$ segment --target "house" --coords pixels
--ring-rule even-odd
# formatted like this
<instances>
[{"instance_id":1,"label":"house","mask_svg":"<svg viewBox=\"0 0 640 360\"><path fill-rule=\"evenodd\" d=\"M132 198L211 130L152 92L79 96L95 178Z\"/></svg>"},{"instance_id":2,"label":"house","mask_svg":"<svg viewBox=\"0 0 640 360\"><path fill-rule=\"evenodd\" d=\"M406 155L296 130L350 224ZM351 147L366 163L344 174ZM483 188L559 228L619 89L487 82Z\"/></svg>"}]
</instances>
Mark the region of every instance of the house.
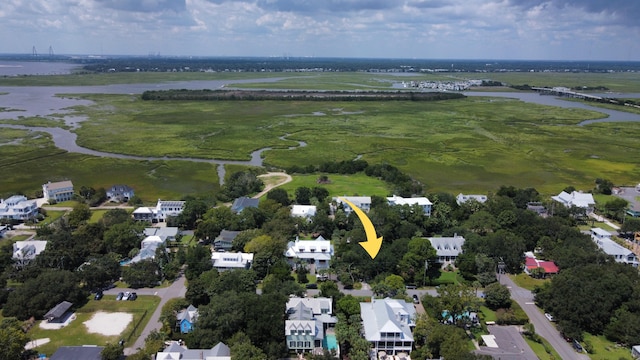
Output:
<instances>
[{"instance_id":1,"label":"house","mask_svg":"<svg viewBox=\"0 0 640 360\"><path fill-rule=\"evenodd\" d=\"M82 346L63 346L59 347L53 355L48 360L102 360L101 353L104 347L100 346L90 345L84 345Z\"/></svg>"},{"instance_id":2,"label":"house","mask_svg":"<svg viewBox=\"0 0 640 360\"><path fill-rule=\"evenodd\" d=\"M592 239L601 250L608 255L613 256L616 262L625 263L637 268L640 264L638 257L630 250L612 240L611 238L611 234L605 230L600 228L591 228L591 235Z\"/></svg>"},{"instance_id":3,"label":"house","mask_svg":"<svg viewBox=\"0 0 640 360\"><path fill-rule=\"evenodd\" d=\"M14 195L4 200L0 198L0 219L8 219L20 221L25 221L35 217L38 213L38 208L36 200L28 200L24 195Z\"/></svg>"},{"instance_id":4,"label":"house","mask_svg":"<svg viewBox=\"0 0 640 360\"><path fill-rule=\"evenodd\" d=\"M433 204L425 197L419 197L405 198L398 196L394 195L391 197L387 197L388 204L392 206L400 206L405 205L412 206L416 205L422 208L425 216L430 216Z\"/></svg>"},{"instance_id":5,"label":"house","mask_svg":"<svg viewBox=\"0 0 640 360\"><path fill-rule=\"evenodd\" d=\"M546 217L547 213L547 209L546 208L543 204L539 203L535 203L529 202L531 203L527 203L527 205L526 209L534 212L538 215L544 217Z\"/></svg>"},{"instance_id":6,"label":"house","mask_svg":"<svg viewBox=\"0 0 640 360\"><path fill-rule=\"evenodd\" d=\"M0 238L2 238L5 234L6 232L10 230L10 229L9 225L0 225Z\"/></svg>"},{"instance_id":7,"label":"house","mask_svg":"<svg viewBox=\"0 0 640 360\"><path fill-rule=\"evenodd\" d=\"M631 348L632 357L635 359L640 359L640 345L636 345Z\"/></svg>"},{"instance_id":8,"label":"house","mask_svg":"<svg viewBox=\"0 0 640 360\"><path fill-rule=\"evenodd\" d=\"M44 319L50 322L59 322L64 319L66 312L71 308L73 304L67 301L64 301L58 304L44 315Z\"/></svg>"},{"instance_id":9,"label":"house","mask_svg":"<svg viewBox=\"0 0 640 360\"><path fill-rule=\"evenodd\" d=\"M315 216L317 209L318 208L314 205L292 205L291 212L291 216L293 217L297 217L306 218L310 222L314 215Z\"/></svg>"},{"instance_id":10,"label":"house","mask_svg":"<svg viewBox=\"0 0 640 360\"><path fill-rule=\"evenodd\" d=\"M235 253L227 252L213 252L211 255L211 260L214 268L220 271L232 270L237 269L249 269L253 261L254 253L245 253L239 252Z\"/></svg>"},{"instance_id":11,"label":"house","mask_svg":"<svg viewBox=\"0 0 640 360\"><path fill-rule=\"evenodd\" d=\"M552 199L559 203L568 208L575 206L575 207L583 209L588 213L594 212L595 201L592 194L574 191L570 194L564 191L562 191L558 196L552 196Z\"/></svg>"},{"instance_id":12,"label":"house","mask_svg":"<svg viewBox=\"0 0 640 360\"><path fill-rule=\"evenodd\" d=\"M146 221L154 223L165 222L168 216L177 216L183 211L185 201L164 201L159 199L155 207L140 207L134 210L133 215L134 220L141 221Z\"/></svg>"},{"instance_id":13,"label":"house","mask_svg":"<svg viewBox=\"0 0 640 360\"><path fill-rule=\"evenodd\" d=\"M241 231L222 230L220 234L214 239L213 245L215 250L223 250L228 251L232 249L233 241Z\"/></svg>"},{"instance_id":14,"label":"house","mask_svg":"<svg viewBox=\"0 0 640 360\"><path fill-rule=\"evenodd\" d=\"M477 195L463 194L461 193L457 195L456 200L457 204L460 205L468 201L473 200L474 200L480 203L484 203L487 201L488 197L485 195Z\"/></svg>"},{"instance_id":15,"label":"house","mask_svg":"<svg viewBox=\"0 0 640 360\"><path fill-rule=\"evenodd\" d=\"M524 272L530 276L534 270L540 268L544 269L544 277L557 274L559 270L558 266L552 261L548 261L538 260L532 252L526 252L525 255L525 261Z\"/></svg>"},{"instance_id":16,"label":"house","mask_svg":"<svg viewBox=\"0 0 640 360\"><path fill-rule=\"evenodd\" d=\"M382 351L389 355L397 355L401 353L410 354L414 341L412 333L416 319L416 311L413 304L402 300L386 298L384 299L378 299L372 298L370 302L364 302L360 303L360 313L363 324L364 337L371 345L371 350L372 354L377 354Z\"/></svg>"},{"instance_id":17,"label":"house","mask_svg":"<svg viewBox=\"0 0 640 360\"><path fill-rule=\"evenodd\" d=\"M245 208L249 208L252 207L257 208L259 204L259 199L254 199L246 197L241 197L236 199L235 199L231 207L232 212L237 213L238 213L242 212Z\"/></svg>"},{"instance_id":18,"label":"house","mask_svg":"<svg viewBox=\"0 0 640 360\"><path fill-rule=\"evenodd\" d=\"M301 352L312 352L321 355L324 349L329 350L335 349L337 352L337 346L331 341L327 341L327 337L330 338L335 335L333 329L338 319L332 315L332 299L323 297L315 298L301 298L295 297L289 299L286 305L287 313L287 320L285 320L285 333L287 346L290 351Z\"/></svg>"},{"instance_id":19,"label":"house","mask_svg":"<svg viewBox=\"0 0 640 360\"><path fill-rule=\"evenodd\" d=\"M126 185L116 184L106 191L106 196L109 201L118 202L126 202L130 200L134 195L134 189Z\"/></svg>"},{"instance_id":20,"label":"house","mask_svg":"<svg viewBox=\"0 0 640 360\"><path fill-rule=\"evenodd\" d=\"M438 258L437 262L445 266L450 264L455 265L455 262L458 256L463 252L462 247L465 241L464 237L456 235L455 233L454 237L436 237L428 238L432 246L436 251Z\"/></svg>"},{"instance_id":21,"label":"house","mask_svg":"<svg viewBox=\"0 0 640 360\"><path fill-rule=\"evenodd\" d=\"M185 309L181 310L176 316L176 327L180 327L180 332L184 334L191 332L194 328L194 324L198 317L198 310L194 305L190 305Z\"/></svg>"},{"instance_id":22,"label":"house","mask_svg":"<svg viewBox=\"0 0 640 360\"><path fill-rule=\"evenodd\" d=\"M52 199L56 202L61 202L65 201L72 200L74 195L74 191L72 182L68 180L64 181L52 183L50 181L47 183L42 185L44 199L50 202Z\"/></svg>"},{"instance_id":23,"label":"house","mask_svg":"<svg viewBox=\"0 0 640 360\"><path fill-rule=\"evenodd\" d=\"M346 214L349 215L352 211L351 207L348 204L344 203L342 199L345 199L353 204L365 212L369 211L371 207L371 197L367 196L344 196L342 197L333 197L332 200L338 205L342 205ZM335 207L334 210L335 212Z\"/></svg>"},{"instance_id":24,"label":"house","mask_svg":"<svg viewBox=\"0 0 640 360\"><path fill-rule=\"evenodd\" d=\"M22 268L35 259L35 257L45 250L48 241L36 240L28 240L26 241L16 241L13 245L13 253L12 257L16 264L16 266Z\"/></svg>"},{"instance_id":25,"label":"house","mask_svg":"<svg viewBox=\"0 0 640 360\"><path fill-rule=\"evenodd\" d=\"M315 274L317 270L329 268L330 261L334 254L334 248L330 241L326 240L321 236L320 236L314 240L301 240L296 237L296 240L288 243L288 247L285 254L290 265L295 266L297 260L302 260L311 265L311 274Z\"/></svg>"},{"instance_id":26,"label":"house","mask_svg":"<svg viewBox=\"0 0 640 360\"><path fill-rule=\"evenodd\" d=\"M222 342L219 343L210 349L189 349L185 346L181 346L181 342L172 341L162 352L158 352L155 357L156 360L231 360L231 355L230 348Z\"/></svg>"},{"instance_id":27,"label":"house","mask_svg":"<svg viewBox=\"0 0 640 360\"><path fill-rule=\"evenodd\" d=\"M177 237L179 234L179 228L175 227L149 227L144 230L145 237L141 242L141 249L138 254L129 261L129 264L139 262L148 259L155 259L156 251L160 246L166 245L168 241L176 241Z\"/></svg>"}]
</instances>

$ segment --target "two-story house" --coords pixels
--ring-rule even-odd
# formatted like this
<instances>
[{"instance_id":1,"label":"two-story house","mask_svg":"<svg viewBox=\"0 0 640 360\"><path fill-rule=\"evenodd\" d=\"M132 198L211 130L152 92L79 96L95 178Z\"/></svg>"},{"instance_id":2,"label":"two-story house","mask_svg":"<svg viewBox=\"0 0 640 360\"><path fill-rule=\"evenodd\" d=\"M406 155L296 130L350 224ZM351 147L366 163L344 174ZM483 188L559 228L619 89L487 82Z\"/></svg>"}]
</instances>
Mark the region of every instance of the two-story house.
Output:
<instances>
[{"instance_id":1,"label":"two-story house","mask_svg":"<svg viewBox=\"0 0 640 360\"><path fill-rule=\"evenodd\" d=\"M146 221L154 223L163 222L170 216L178 216L183 210L185 201L168 201L159 199L155 207L140 207L134 210L133 215L134 220L141 221Z\"/></svg>"},{"instance_id":2,"label":"two-story house","mask_svg":"<svg viewBox=\"0 0 640 360\"><path fill-rule=\"evenodd\" d=\"M419 197L405 198L398 196L394 195L391 197L387 197L388 204L392 206L400 206L405 205L412 206L416 205L421 208L425 216L430 216L433 204L425 197Z\"/></svg>"},{"instance_id":3,"label":"two-story house","mask_svg":"<svg viewBox=\"0 0 640 360\"><path fill-rule=\"evenodd\" d=\"M341 197L333 197L332 200L338 206L342 205L347 216L353 211L350 206L341 199L345 199L353 204L365 212L369 211L371 207L371 197L367 196L343 196ZM335 211L336 209L334 206L333 210Z\"/></svg>"},{"instance_id":4,"label":"two-story house","mask_svg":"<svg viewBox=\"0 0 640 360\"><path fill-rule=\"evenodd\" d=\"M441 264L441 266L446 266L450 264L454 265L456 260L459 255L463 252L462 247L465 241L464 237L454 234L454 237L434 237L428 238L432 246L436 251L438 258L437 262Z\"/></svg>"},{"instance_id":5,"label":"two-story house","mask_svg":"<svg viewBox=\"0 0 640 360\"><path fill-rule=\"evenodd\" d=\"M371 350L372 354L377 356L378 352L383 351L388 355L397 355L401 353L410 354L413 346L414 340L412 332L415 326L416 316L416 311L413 304L402 300L386 298L384 299L376 299L372 298L370 302L366 302L360 303L361 317L363 322L364 336L367 341L371 343Z\"/></svg>"},{"instance_id":6,"label":"two-story house","mask_svg":"<svg viewBox=\"0 0 640 360\"><path fill-rule=\"evenodd\" d=\"M310 265L311 274L315 274L318 270L329 268L330 262L334 254L334 248L330 241L325 239L321 236L320 236L314 240L301 240L297 237L295 241L289 242L285 255L290 265L295 266L297 260L301 260Z\"/></svg>"},{"instance_id":7,"label":"two-story house","mask_svg":"<svg viewBox=\"0 0 640 360\"><path fill-rule=\"evenodd\" d=\"M287 313L287 320L285 320L285 329L286 343L289 350L300 353L307 352L322 353L323 349L330 350L337 349L337 345L335 341L335 333L333 329L337 320L332 314L332 299L320 297L318 298L299 298L295 297L289 299L286 305Z\"/></svg>"},{"instance_id":8,"label":"two-story house","mask_svg":"<svg viewBox=\"0 0 640 360\"><path fill-rule=\"evenodd\" d=\"M72 182L68 180L64 181L51 183L50 181L42 185L44 199L48 201L54 200L56 202L60 202L72 200L74 195L74 188Z\"/></svg>"},{"instance_id":9,"label":"two-story house","mask_svg":"<svg viewBox=\"0 0 640 360\"><path fill-rule=\"evenodd\" d=\"M212 266L219 271L224 271L238 269L249 269L253 261L254 253L247 253L239 252L235 253L231 252L212 252L211 256Z\"/></svg>"},{"instance_id":10,"label":"two-story house","mask_svg":"<svg viewBox=\"0 0 640 360\"><path fill-rule=\"evenodd\" d=\"M176 327L179 328L181 333L185 334L190 332L194 330L194 325L199 315L198 310L195 306L189 305L187 308L182 310L176 314Z\"/></svg>"},{"instance_id":11,"label":"two-story house","mask_svg":"<svg viewBox=\"0 0 640 360\"><path fill-rule=\"evenodd\" d=\"M612 234L602 228L591 228L591 235L592 239L601 250L608 255L613 256L616 262L625 263L637 268L640 264L640 262L638 258L632 251L617 243L611 238Z\"/></svg>"},{"instance_id":12,"label":"two-story house","mask_svg":"<svg viewBox=\"0 0 640 360\"><path fill-rule=\"evenodd\" d=\"M14 195L4 200L0 198L0 219L9 219L19 221L25 221L35 217L38 213L38 207L35 200L28 200L24 195Z\"/></svg>"},{"instance_id":13,"label":"two-story house","mask_svg":"<svg viewBox=\"0 0 640 360\"><path fill-rule=\"evenodd\" d=\"M106 191L107 198L109 201L120 202L126 202L130 200L134 195L134 189L126 185L118 184L114 185Z\"/></svg>"}]
</instances>

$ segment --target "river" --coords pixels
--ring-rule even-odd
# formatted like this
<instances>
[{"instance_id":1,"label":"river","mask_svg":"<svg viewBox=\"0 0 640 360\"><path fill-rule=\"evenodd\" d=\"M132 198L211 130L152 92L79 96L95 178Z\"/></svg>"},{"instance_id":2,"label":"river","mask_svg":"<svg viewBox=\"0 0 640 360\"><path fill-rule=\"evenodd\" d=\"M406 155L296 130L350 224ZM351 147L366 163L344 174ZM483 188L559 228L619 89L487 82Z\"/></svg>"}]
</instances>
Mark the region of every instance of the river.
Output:
<instances>
[{"instance_id":1,"label":"river","mask_svg":"<svg viewBox=\"0 0 640 360\"><path fill-rule=\"evenodd\" d=\"M91 93L112 94L139 94L147 90L186 89L220 89L232 83L275 82L284 78L269 78L264 79L197 81L169 82L156 84L120 84L100 86L62 86L42 87L36 86L14 87L0 86L0 111L0 119L16 120L16 124L0 124L0 128L11 128L45 132L51 134L56 147L71 152L95 156L137 160L179 160L217 164L217 171L221 185L224 180L226 164L257 166L263 166L262 154L271 148L263 148L252 152L250 160L243 161L192 158L149 157L103 152L79 146L76 142L78 136L70 130L53 127L27 127L20 124L20 118L63 116L66 124L73 129L77 128L86 118L74 114L70 107L91 105L91 101L61 96L57 94L87 94ZM568 101L551 96L544 96L537 93L517 92L463 92L467 96L504 97L543 105L567 108L577 108L595 111L605 114L604 118L582 121L579 126L600 122L613 122L640 121L640 115L626 112L595 107L578 101ZM289 147L290 150L308 145L302 141L298 141L298 145ZM617 94L621 97L632 97L636 94ZM280 139L285 140L289 134L284 134Z\"/></svg>"}]
</instances>

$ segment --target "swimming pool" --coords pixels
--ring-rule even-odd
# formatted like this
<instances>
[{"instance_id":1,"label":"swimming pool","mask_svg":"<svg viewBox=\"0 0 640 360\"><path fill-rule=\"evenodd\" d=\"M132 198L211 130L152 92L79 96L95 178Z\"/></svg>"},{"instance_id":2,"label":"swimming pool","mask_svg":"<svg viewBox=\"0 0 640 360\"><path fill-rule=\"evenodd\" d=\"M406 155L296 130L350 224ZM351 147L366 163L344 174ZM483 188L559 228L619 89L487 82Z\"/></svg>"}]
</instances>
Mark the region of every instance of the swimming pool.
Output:
<instances>
[{"instance_id":1,"label":"swimming pool","mask_svg":"<svg viewBox=\"0 0 640 360\"><path fill-rule=\"evenodd\" d=\"M328 349L326 350L338 349L338 346L337 341L335 335L331 334L329 334L324 337L323 342L323 348Z\"/></svg>"}]
</instances>

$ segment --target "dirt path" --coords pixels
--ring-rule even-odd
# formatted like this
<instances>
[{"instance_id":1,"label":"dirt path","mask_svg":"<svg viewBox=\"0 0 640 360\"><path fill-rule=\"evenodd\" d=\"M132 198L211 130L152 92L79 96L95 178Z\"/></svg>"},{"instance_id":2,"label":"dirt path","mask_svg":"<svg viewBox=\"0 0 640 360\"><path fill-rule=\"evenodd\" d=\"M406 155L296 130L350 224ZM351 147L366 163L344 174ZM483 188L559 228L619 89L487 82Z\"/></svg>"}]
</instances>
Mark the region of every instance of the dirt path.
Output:
<instances>
[{"instance_id":1,"label":"dirt path","mask_svg":"<svg viewBox=\"0 0 640 360\"><path fill-rule=\"evenodd\" d=\"M280 172L272 172L265 174L257 176L260 178L279 177L285 178L274 183L267 183L263 191L253 196L254 199L257 199L261 197L272 189L290 182L292 181L292 177L286 173Z\"/></svg>"}]
</instances>

